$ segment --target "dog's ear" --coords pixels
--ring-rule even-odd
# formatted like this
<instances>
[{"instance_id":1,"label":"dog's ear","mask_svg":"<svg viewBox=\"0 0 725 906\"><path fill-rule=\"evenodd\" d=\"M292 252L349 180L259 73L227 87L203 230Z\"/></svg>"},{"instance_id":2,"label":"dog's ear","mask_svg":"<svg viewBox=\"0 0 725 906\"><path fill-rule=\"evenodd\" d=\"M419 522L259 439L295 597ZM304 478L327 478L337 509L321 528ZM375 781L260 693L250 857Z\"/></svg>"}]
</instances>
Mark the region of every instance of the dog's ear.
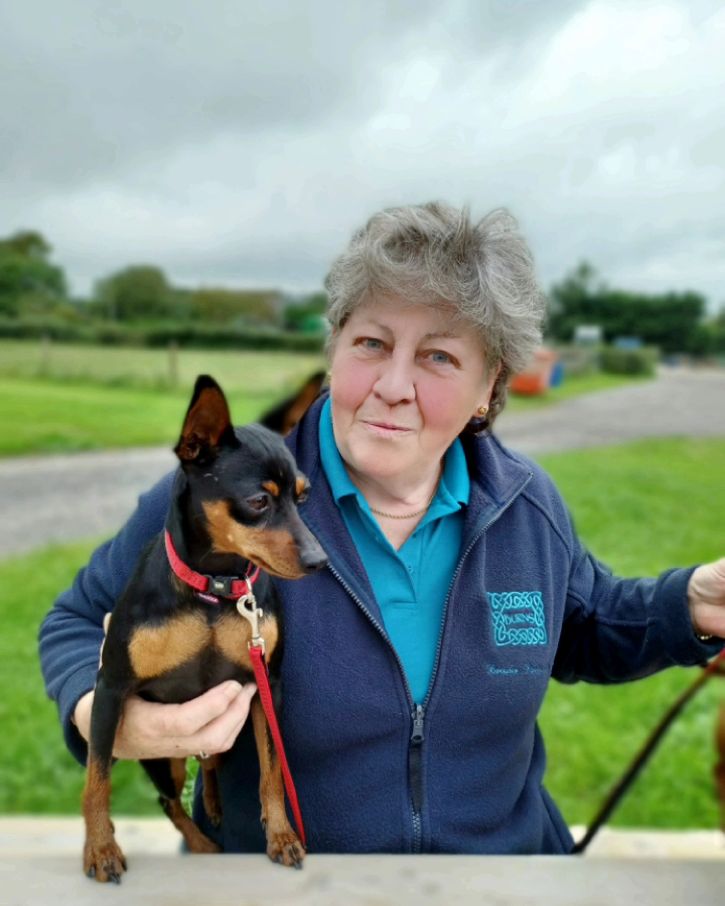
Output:
<instances>
[{"instance_id":1,"label":"dog's ear","mask_svg":"<svg viewBox=\"0 0 725 906\"><path fill-rule=\"evenodd\" d=\"M220 446L225 445L236 446L236 440L231 422L230 412L224 393L214 379L207 375L200 375L197 379L178 443L174 449L179 459L184 463L194 462L202 464L216 457Z\"/></svg>"},{"instance_id":2,"label":"dog's ear","mask_svg":"<svg viewBox=\"0 0 725 906\"><path fill-rule=\"evenodd\" d=\"M300 420L319 394L325 382L326 374L323 370L314 374L300 387L296 393L271 409L259 418L258 422L273 431L285 436L289 433Z\"/></svg>"}]
</instances>

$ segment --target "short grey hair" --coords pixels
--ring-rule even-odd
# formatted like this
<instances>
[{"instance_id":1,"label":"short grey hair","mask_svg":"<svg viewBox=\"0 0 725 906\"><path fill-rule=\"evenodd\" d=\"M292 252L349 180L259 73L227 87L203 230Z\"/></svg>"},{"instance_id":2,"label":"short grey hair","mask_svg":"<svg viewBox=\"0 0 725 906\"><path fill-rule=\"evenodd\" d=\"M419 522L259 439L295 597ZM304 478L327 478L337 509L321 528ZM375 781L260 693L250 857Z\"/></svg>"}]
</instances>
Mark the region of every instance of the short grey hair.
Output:
<instances>
[{"instance_id":1,"label":"short grey hair","mask_svg":"<svg viewBox=\"0 0 725 906\"><path fill-rule=\"evenodd\" d=\"M324 283L329 299L327 314L334 336L358 306L371 298L390 297L416 303L450 306L454 314L473 327L481 337L489 367L501 369L492 394L488 417L474 428L480 430L490 425L505 405L508 378L526 367L541 342L545 300L536 278L532 255L512 215L506 209L496 209L473 224L467 208L458 209L436 201L422 205L398 207L376 213L354 234L347 248L333 263Z\"/></svg>"}]
</instances>

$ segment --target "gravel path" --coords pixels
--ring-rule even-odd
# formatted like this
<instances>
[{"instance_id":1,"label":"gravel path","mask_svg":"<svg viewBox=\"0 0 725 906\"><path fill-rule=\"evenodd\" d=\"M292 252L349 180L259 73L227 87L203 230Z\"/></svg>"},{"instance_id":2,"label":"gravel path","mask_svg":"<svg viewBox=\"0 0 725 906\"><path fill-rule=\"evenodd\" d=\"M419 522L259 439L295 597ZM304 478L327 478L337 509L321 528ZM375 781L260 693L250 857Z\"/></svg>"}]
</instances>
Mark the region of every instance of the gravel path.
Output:
<instances>
[{"instance_id":1,"label":"gravel path","mask_svg":"<svg viewBox=\"0 0 725 906\"><path fill-rule=\"evenodd\" d=\"M153 448L0 460L0 498L3 516L0 526L0 557L26 552L42 545L113 533L132 511L138 494L176 464L172 450ZM629 441L641 437L686 435L706 437L725 436L725 370L664 370L655 381L587 395L528 413L504 413L497 424L497 434L511 447L529 455Z\"/></svg>"}]
</instances>

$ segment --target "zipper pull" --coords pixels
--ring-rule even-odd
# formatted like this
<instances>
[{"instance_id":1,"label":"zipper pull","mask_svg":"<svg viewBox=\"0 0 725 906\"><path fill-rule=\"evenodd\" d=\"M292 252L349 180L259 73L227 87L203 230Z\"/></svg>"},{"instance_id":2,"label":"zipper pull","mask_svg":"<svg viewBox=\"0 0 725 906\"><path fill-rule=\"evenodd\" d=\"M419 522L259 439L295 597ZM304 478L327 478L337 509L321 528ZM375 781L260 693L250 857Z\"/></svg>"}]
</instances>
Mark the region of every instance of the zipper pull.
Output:
<instances>
[{"instance_id":1,"label":"zipper pull","mask_svg":"<svg viewBox=\"0 0 725 906\"><path fill-rule=\"evenodd\" d=\"M420 705L416 705L416 710L412 713L413 723L413 727L410 742L416 745L422 744L424 737L424 719L425 715L423 707Z\"/></svg>"}]
</instances>

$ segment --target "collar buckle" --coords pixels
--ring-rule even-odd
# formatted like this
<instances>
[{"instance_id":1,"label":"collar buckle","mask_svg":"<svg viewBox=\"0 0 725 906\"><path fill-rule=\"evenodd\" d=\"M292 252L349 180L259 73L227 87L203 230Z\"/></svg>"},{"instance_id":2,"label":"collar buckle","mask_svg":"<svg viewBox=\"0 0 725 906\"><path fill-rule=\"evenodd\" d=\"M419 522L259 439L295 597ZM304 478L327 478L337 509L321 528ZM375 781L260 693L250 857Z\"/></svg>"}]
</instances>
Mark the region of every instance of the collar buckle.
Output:
<instances>
[{"instance_id":1,"label":"collar buckle","mask_svg":"<svg viewBox=\"0 0 725 906\"><path fill-rule=\"evenodd\" d=\"M218 576L204 575L208 583L207 588L207 592L220 597L233 597L233 582L237 581L235 577L223 576Z\"/></svg>"}]
</instances>

